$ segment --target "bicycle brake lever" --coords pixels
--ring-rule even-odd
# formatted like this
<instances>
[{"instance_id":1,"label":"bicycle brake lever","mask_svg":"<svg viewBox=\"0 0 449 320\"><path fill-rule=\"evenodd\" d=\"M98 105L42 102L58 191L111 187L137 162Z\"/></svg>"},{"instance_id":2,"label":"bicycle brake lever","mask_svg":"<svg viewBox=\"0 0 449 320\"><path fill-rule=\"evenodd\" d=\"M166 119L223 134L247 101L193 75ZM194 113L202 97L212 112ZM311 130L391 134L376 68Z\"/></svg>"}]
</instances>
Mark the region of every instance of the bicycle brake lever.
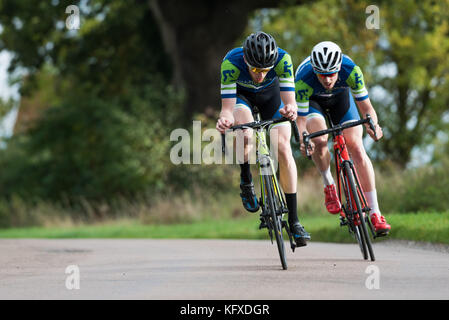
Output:
<instances>
[{"instance_id":1,"label":"bicycle brake lever","mask_svg":"<svg viewBox=\"0 0 449 320\"><path fill-rule=\"evenodd\" d=\"M377 135L373 121L370 115L368 114L366 114L366 118L368 121L370 128L374 133L374 137L376 142L378 141L377 136Z\"/></svg>"},{"instance_id":2,"label":"bicycle brake lever","mask_svg":"<svg viewBox=\"0 0 449 320\"><path fill-rule=\"evenodd\" d=\"M222 153L226 155L226 147L225 134L221 134L222 149Z\"/></svg>"},{"instance_id":3,"label":"bicycle brake lever","mask_svg":"<svg viewBox=\"0 0 449 320\"><path fill-rule=\"evenodd\" d=\"M296 142L299 144L300 143L300 139L299 132L297 125L295 121L290 121L292 127Z\"/></svg>"},{"instance_id":4,"label":"bicycle brake lever","mask_svg":"<svg viewBox=\"0 0 449 320\"><path fill-rule=\"evenodd\" d=\"M304 131L303 134L303 142L305 146L306 157L307 155L308 159L311 159L311 156L309 152L310 147L309 142L309 137L307 137L307 132Z\"/></svg>"}]
</instances>

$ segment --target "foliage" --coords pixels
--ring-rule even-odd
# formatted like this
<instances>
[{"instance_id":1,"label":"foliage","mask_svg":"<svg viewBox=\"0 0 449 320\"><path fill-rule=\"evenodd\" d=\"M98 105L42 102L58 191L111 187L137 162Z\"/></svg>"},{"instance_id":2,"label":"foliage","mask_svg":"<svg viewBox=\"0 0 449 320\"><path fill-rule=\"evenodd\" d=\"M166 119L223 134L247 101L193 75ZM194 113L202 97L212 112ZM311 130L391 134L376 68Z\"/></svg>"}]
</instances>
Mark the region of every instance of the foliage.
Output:
<instances>
[{"instance_id":1,"label":"foliage","mask_svg":"<svg viewBox=\"0 0 449 320\"><path fill-rule=\"evenodd\" d=\"M343 0L319 1L301 6L259 11L253 16L251 28L262 28L275 36L280 46L292 54L294 65L298 66L310 53L313 46L320 41L329 40L338 43L342 48L363 70L366 82L370 90L370 96L384 130L385 136L381 143L373 145L377 159L394 161L403 168L409 162L413 148L423 146L432 141L436 133L447 127L447 106L449 102L449 62L447 58L449 51L449 1L430 1L408 0L388 2L383 0L378 4L380 19L379 29L367 29L365 23L369 15L365 10L371 3L367 1Z\"/></svg>"},{"instance_id":2,"label":"foliage","mask_svg":"<svg viewBox=\"0 0 449 320\"><path fill-rule=\"evenodd\" d=\"M25 69L29 80L33 79L37 72L46 64L52 64L60 75L66 79L70 77L73 84L85 86L89 85L103 95L116 96L125 93L126 88L143 85L155 77L163 76L163 80L167 81L171 74L170 62L166 59L158 29L146 2L134 0L124 2L99 0L92 1L87 4L82 1L46 1L31 5L27 0L0 0L0 22L3 28L0 50L7 49L14 54L9 71ZM70 30L66 28L66 20L70 16L65 12L68 5L77 5L80 10L80 30ZM31 91L36 82L28 81L26 86L22 86L21 91L24 95Z\"/></svg>"},{"instance_id":3,"label":"foliage","mask_svg":"<svg viewBox=\"0 0 449 320\"><path fill-rule=\"evenodd\" d=\"M13 109L14 105L14 100L11 98L7 100L1 99L0 97L0 119L2 119L7 113Z\"/></svg>"},{"instance_id":4,"label":"foliage","mask_svg":"<svg viewBox=\"0 0 449 320\"><path fill-rule=\"evenodd\" d=\"M440 212L449 210L449 204L447 200L449 197L449 163L447 159L440 165L410 169L403 171L393 165L390 170L376 175L378 187L377 187L380 206L383 212L396 212L401 213L425 211L432 212Z\"/></svg>"}]
</instances>

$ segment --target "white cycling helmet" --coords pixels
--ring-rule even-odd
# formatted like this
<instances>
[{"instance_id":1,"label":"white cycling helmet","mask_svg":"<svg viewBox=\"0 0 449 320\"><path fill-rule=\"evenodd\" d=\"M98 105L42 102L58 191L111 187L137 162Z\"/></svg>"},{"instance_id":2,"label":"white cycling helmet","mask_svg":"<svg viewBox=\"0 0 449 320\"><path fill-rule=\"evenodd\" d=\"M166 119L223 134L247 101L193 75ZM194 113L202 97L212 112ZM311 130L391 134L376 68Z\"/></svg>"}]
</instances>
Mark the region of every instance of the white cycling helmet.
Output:
<instances>
[{"instance_id":1,"label":"white cycling helmet","mask_svg":"<svg viewBox=\"0 0 449 320\"><path fill-rule=\"evenodd\" d=\"M339 46L333 42L329 41L324 41L317 44L312 50L310 59L312 67L316 73L325 74L331 74L340 71L342 60L342 54L341 50Z\"/></svg>"}]
</instances>

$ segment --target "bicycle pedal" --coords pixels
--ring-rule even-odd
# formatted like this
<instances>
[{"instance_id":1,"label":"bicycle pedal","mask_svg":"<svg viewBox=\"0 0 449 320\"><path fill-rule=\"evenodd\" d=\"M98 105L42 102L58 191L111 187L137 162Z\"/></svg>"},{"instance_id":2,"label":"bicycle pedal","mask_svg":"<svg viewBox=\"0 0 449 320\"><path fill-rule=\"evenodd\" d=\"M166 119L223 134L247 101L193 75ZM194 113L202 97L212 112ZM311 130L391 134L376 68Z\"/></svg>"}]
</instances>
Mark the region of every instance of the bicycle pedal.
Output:
<instances>
[{"instance_id":1,"label":"bicycle pedal","mask_svg":"<svg viewBox=\"0 0 449 320\"><path fill-rule=\"evenodd\" d=\"M266 221L261 216L259 227L258 229L261 230L265 228L268 228Z\"/></svg>"},{"instance_id":2,"label":"bicycle pedal","mask_svg":"<svg viewBox=\"0 0 449 320\"><path fill-rule=\"evenodd\" d=\"M388 230L387 232L382 232L378 234L376 234L375 233L374 238L378 238L383 237L390 235L389 234Z\"/></svg>"},{"instance_id":3,"label":"bicycle pedal","mask_svg":"<svg viewBox=\"0 0 449 320\"><path fill-rule=\"evenodd\" d=\"M342 227L348 225L348 221L345 219L341 217L340 218L340 226Z\"/></svg>"}]
</instances>

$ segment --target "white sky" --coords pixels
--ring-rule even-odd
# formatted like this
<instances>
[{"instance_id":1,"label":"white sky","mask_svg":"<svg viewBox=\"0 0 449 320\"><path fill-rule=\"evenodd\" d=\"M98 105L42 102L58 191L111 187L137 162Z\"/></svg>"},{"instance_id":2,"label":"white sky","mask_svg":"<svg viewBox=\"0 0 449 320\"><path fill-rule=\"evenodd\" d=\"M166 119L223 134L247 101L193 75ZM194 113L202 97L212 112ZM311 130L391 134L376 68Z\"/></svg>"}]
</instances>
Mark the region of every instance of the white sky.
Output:
<instances>
[{"instance_id":1,"label":"white sky","mask_svg":"<svg viewBox=\"0 0 449 320\"><path fill-rule=\"evenodd\" d=\"M0 97L5 100L12 98L16 101L20 101L19 100L18 86L10 86L8 82L8 75L7 70L9 66L11 57L10 53L3 51L0 54ZM0 119L0 136L11 136L12 132L16 120L18 108L14 108L11 112L2 119Z\"/></svg>"}]
</instances>

